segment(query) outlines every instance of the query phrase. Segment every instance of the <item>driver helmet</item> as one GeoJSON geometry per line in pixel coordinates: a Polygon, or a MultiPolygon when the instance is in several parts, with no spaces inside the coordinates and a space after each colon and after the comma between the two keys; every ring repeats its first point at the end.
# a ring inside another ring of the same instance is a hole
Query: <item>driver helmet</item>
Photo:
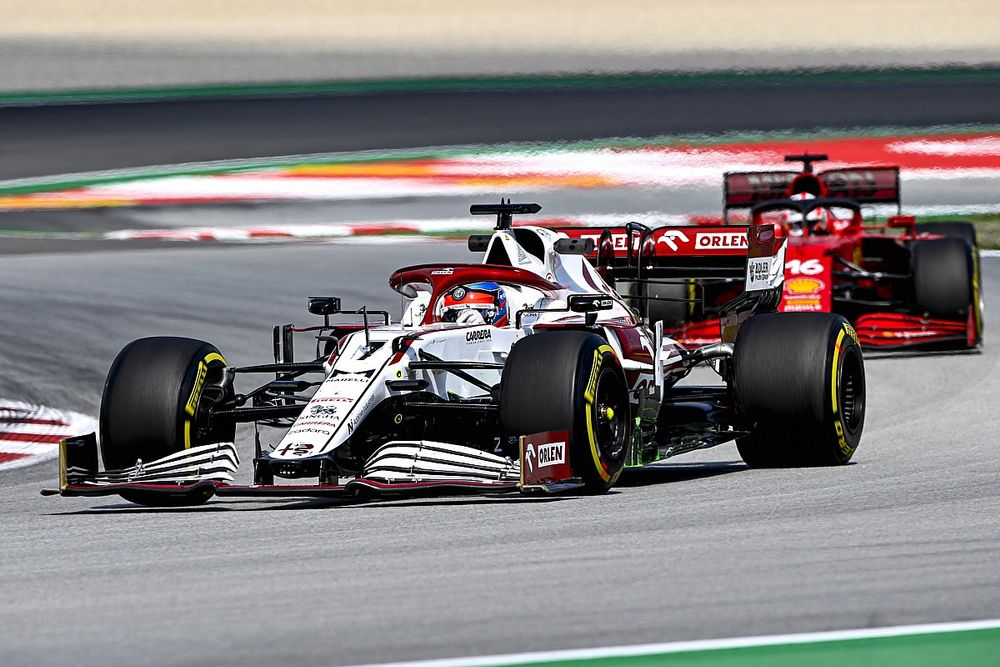
{"type": "Polygon", "coordinates": [[[485,281],[461,285],[452,289],[444,295],[442,321],[475,324],[485,323],[498,327],[506,326],[509,321],[509,315],[506,291],[496,282],[485,281]]]}
{"type": "MultiPolygon", "coordinates": [[[[826,209],[820,207],[812,210],[805,217],[804,222],[802,214],[797,211],[786,211],[784,222],[788,225],[792,235],[801,235],[803,231],[804,227],[819,223],[826,223],[828,215],[826,209]]],[[[816,196],[811,193],[805,192],[801,192],[792,195],[788,198],[794,201],[799,201],[816,199],[816,196]]]]}

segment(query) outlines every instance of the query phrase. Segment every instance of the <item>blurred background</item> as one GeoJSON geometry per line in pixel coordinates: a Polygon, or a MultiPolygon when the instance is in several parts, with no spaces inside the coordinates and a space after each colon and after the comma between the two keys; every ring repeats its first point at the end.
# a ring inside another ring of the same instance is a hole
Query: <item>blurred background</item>
{"type": "Polygon", "coordinates": [[[837,2],[778,0],[707,0],[699,3],[676,0],[545,0],[435,0],[326,0],[161,0],[5,0],[0,3],[0,89],[23,90],[336,80],[361,78],[679,71],[952,65],[975,65],[1000,62],[1000,15],[993,0],[844,0],[837,2]]]}
{"type": "MultiPolygon", "coordinates": [[[[602,498],[444,500],[336,506],[319,502],[212,505],[204,511],[147,511],[114,501],[43,499],[37,489],[56,483],[57,434],[32,442],[9,406],[48,406],[96,418],[108,369],[121,347],[142,336],[178,335],[212,341],[237,365],[268,360],[274,323],[314,323],[305,310],[306,295],[336,294],[348,305],[400,311],[386,275],[406,263],[475,261],[462,240],[491,221],[469,216],[469,205],[508,197],[544,206],[530,223],[610,225],[633,219],[654,226],[719,220],[724,172],[787,168],[786,153],[827,152],[823,166],[900,164],[903,210],[925,221],[946,218],[976,222],[980,248],[1000,248],[1000,0],[939,0],[0,0],[0,502],[5,510],[0,547],[0,665],[136,664],[349,664],[998,618],[1000,508],[996,471],[1000,343],[991,302],[1000,290],[1000,260],[982,255],[988,340],[981,354],[866,361],[871,392],[864,444],[854,466],[748,472],[732,444],[697,454],[602,498]]],[[[253,455],[250,429],[237,438],[245,462],[253,455]]],[[[938,664],[966,660],[948,647],[938,664]]]]}

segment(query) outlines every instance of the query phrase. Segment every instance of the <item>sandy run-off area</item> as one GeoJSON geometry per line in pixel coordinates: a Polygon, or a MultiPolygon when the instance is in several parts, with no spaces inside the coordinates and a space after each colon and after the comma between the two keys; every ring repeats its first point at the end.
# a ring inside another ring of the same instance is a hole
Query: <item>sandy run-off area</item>
{"type": "Polygon", "coordinates": [[[0,89],[13,90],[98,86],[194,84],[426,76],[456,76],[752,68],[906,66],[1000,62],[1000,5],[994,0],[969,0],[947,3],[936,0],[843,0],[837,3],[782,0],[708,0],[701,2],[674,0],[561,0],[531,1],[302,0],[295,2],[268,0],[0,0],[0,56],[6,65],[0,73],[0,89]]]}

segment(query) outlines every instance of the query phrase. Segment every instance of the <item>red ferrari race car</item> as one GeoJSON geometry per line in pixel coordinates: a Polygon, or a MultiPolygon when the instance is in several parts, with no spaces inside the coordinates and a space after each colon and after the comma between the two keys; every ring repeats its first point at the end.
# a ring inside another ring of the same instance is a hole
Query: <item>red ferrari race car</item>
{"type": "MultiPolygon", "coordinates": [[[[785,161],[803,163],[802,171],[726,172],[724,179],[724,221],[729,225],[731,209],[749,209],[750,224],[772,223],[787,240],[785,280],[779,312],[837,312],[852,322],[863,345],[873,349],[971,349],[981,345],[983,333],[982,300],[975,226],[966,222],[938,222],[916,225],[915,217],[900,215],[899,167],[891,166],[838,168],[814,173],[812,163],[828,159],[824,154],[785,155],[785,161]],[[861,205],[896,205],[896,215],[889,216],[883,225],[864,225],[861,205]]],[[[738,294],[742,286],[733,281],[714,281],[697,286],[693,283],[663,285],[646,295],[660,298],[648,301],[650,319],[663,321],[666,331],[689,346],[716,341],[720,307],[738,294]]],[[[692,228],[690,232],[698,249],[709,252],[745,242],[742,234],[692,228]]]]}

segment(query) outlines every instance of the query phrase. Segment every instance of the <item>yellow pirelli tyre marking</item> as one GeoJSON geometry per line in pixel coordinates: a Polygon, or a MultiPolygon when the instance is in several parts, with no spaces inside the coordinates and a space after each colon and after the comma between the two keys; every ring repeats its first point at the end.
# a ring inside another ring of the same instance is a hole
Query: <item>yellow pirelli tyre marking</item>
{"type": "Polygon", "coordinates": [[[838,383],[838,372],[837,374],[839,360],[843,339],[846,333],[845,329],[841,328],[836,341],[832,364],[831,379],[831,390],[832,408],[835,418],[838,413],[838,399],[837,395],[838,383]]]}
{"type": "Polygon", "coordinates": [[[981,287],[979,281],[980,272],[979,265],[979,253],[977,251],[973,253],[973,272],[972,276],[973,296],[973,319],[977,341],[982,336],[983,330],[982,305],[981,287]]]}
{"type": "Polygon", "coordinates": [[[213,352],[208,354],[199,362],[194,384],[190,395],[185,406],[185,411],[188,416],[185,420],[184,425],[184,449],[190,449],[191,445],[191,425],[204,385],[207,374],[209,364],[214,361],[219,361],[225,366],[229,365],[221,354],[213,352]]]}
{"type": "Polygon", "coordinates": [[[839,359],[845,334],[847,334],[857,342],[857,337],[852,326],[846,323],[839,333],[836,341],[832,365],[831,390],[831,396],[835,430],[839,447],[845,456],[850,456],[854,449],[848,445],[844,432],[844,426],[841,421],[838,408],[838,369],[839,359]]]}
{"type": "Polygon", "coordinates": [[[587,433],[591,452],[594,464],[598,473],[605,482],[613,482],[612,478],[601,459],[596,440],[596,435],[593,424],[593,405],[596,395],[596,387],[599,374],[603,361],[603,353],[615,354],[610,346],[605,344],[598,347],[595,351],[591,369],[584,395],[585,401],[585,414],[587,433]]]}

